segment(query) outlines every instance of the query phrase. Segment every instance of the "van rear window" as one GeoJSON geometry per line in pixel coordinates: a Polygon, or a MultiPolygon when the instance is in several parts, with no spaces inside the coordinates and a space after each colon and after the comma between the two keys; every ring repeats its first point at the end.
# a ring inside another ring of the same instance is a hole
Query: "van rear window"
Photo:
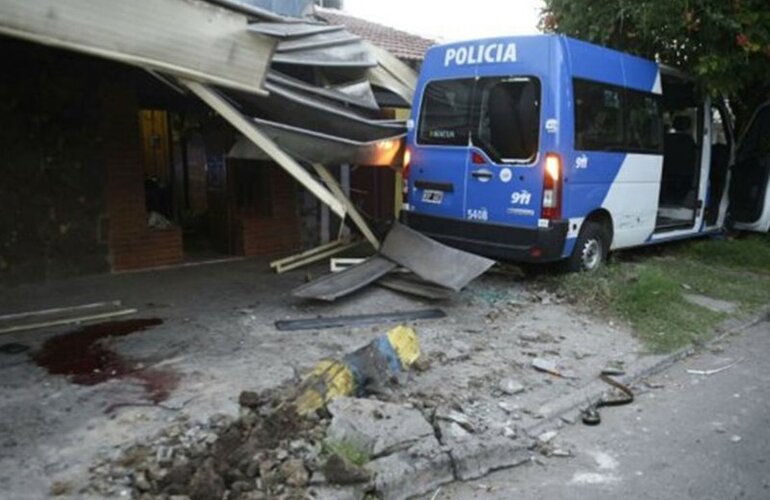
{"type": "Polygon", "coordinates": [[[530,77],[512,77],[508,78],[492,77],[493,78],[447,80],[430,82],[425,89],[418,129],[418,143],[428,145],[466,146],[471,144],[483,149],[495,162],[531,162],[537,156],[540,121],[540,81],[530,77]]]}
{"type": "Polygon", "coordinates": [[[419,128],[419,142],[425,144],[466,146],[469,142],[472,97],[475,81],[474,79],[459,79],[433,82],[427,85],[424,95],[419,128]]]}

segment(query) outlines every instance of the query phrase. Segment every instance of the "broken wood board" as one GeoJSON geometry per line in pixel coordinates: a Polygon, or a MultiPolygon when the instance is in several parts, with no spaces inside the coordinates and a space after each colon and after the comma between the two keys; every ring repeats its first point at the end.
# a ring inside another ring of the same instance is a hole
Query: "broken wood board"
{"type": "Polygon", "coordinates": [[[427,281],[446,287],[458,292],[474,279],[488,270],[496,262],[490,259],[449,247],[427,237],[399,223],[395,223],[379,250],[382,255],[408,269],[427,281]]]}
{"type": "Polygon", "coordinates": [[[436,319],[446,317],[446,313],[440,309],[426,309],[420,310],[402,312],[343,316],[323,318],[315,318],[295,320],[283,320],[275,322],[276,328],[281,331],[314,330],[359,326],[363,326],[387,323],[400,322],[427,319],[436,319]]]}
{"type": "Polygon", "coordinates": [[[63,317],[58,317],[54,316],[48,319],[42,321],[38,318],[34,321],[0,322],[0,335],[32,330],[72,324],[77,324],[100,320],[110,319],[137,313],[138,309],[129,308],[100,312],[95,312],[85,315],[81,312],[76,315],[70,315],[63,317]]]}
{"type": "Polygon", "coordinates": [[[338,298],[354,292],[372,283],[399,266],[396,263],[379,255],[375,255],[358,264],[340,272],[326,275],[292,291],[294,297],[322,300],[331,302],[338,298]]]}

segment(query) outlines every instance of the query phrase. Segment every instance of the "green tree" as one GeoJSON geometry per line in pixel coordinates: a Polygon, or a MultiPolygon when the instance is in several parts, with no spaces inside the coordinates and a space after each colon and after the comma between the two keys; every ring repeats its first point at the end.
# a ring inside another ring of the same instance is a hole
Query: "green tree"
{"type": "Polygon", "coordinates": [[[736,114],[739,127],[744,126],[754,108],[762,102],[770,98],[770,0],[545,0],[540,26],[543,31],[559,33],[635,54],[683,69],[696,77],[708,91],[722,93],[728,97],[736,114]]]}

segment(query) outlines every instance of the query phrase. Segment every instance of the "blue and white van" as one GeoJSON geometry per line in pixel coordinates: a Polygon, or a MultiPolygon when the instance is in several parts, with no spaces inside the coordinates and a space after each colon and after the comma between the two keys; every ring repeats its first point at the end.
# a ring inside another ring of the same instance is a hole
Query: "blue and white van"
{"type": "MultiPolygon", "coordinates": [[[[590,270],[599,266],[611,250],[720,232],[727,217],[729,172],[734,146],[730,117],[724,105],[701,94],[696,85],[680,72],[637,57],[554,34],[489,39],[436,46],[427,53],[415,96],[405,155],[405,199],[401,217],[408,226],[449,245],[494,258],[524,262],[548,262],[566,259],[573,270],[590,270]]],[[[760,216],[770,220],[763,200],[760,216]]]]}

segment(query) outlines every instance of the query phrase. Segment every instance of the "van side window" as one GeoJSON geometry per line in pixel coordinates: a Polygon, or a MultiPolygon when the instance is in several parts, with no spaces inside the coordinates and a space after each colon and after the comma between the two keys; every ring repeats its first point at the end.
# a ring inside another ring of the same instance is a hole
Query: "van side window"
{"type": "Polygon", "coordinates": [[[420,144],[466,146],[469,142],[470,126],[473,92],[475,84],[473,78],[430,82],[425,88],[419,126],[418,139],[420,144]]]}
{"type": "Polygon", "coordinates": [[[663,131],[661,97],[655,94],[576,78],[573,82],[575,99],[575,146],[576,150],[599,151],[617,151],[661,154],[663,149],[663,131]]]}
{"type": "Polygon", "coordinates": [[[574,83],[575,107],[575,148],[579,150],[610,151],[621,149],[623,144],[623,127],[621,99],[621,89],[611,86],[575,78],[574,83]]]}
{"type": "Polygon", "coordinates": [[[626,89],[626,112],[627,110],[626,129],[626,147],[628,151],[643,153],[662,153],[663,147],[663,131],[660,96],[630,89],[626,89]]]}

